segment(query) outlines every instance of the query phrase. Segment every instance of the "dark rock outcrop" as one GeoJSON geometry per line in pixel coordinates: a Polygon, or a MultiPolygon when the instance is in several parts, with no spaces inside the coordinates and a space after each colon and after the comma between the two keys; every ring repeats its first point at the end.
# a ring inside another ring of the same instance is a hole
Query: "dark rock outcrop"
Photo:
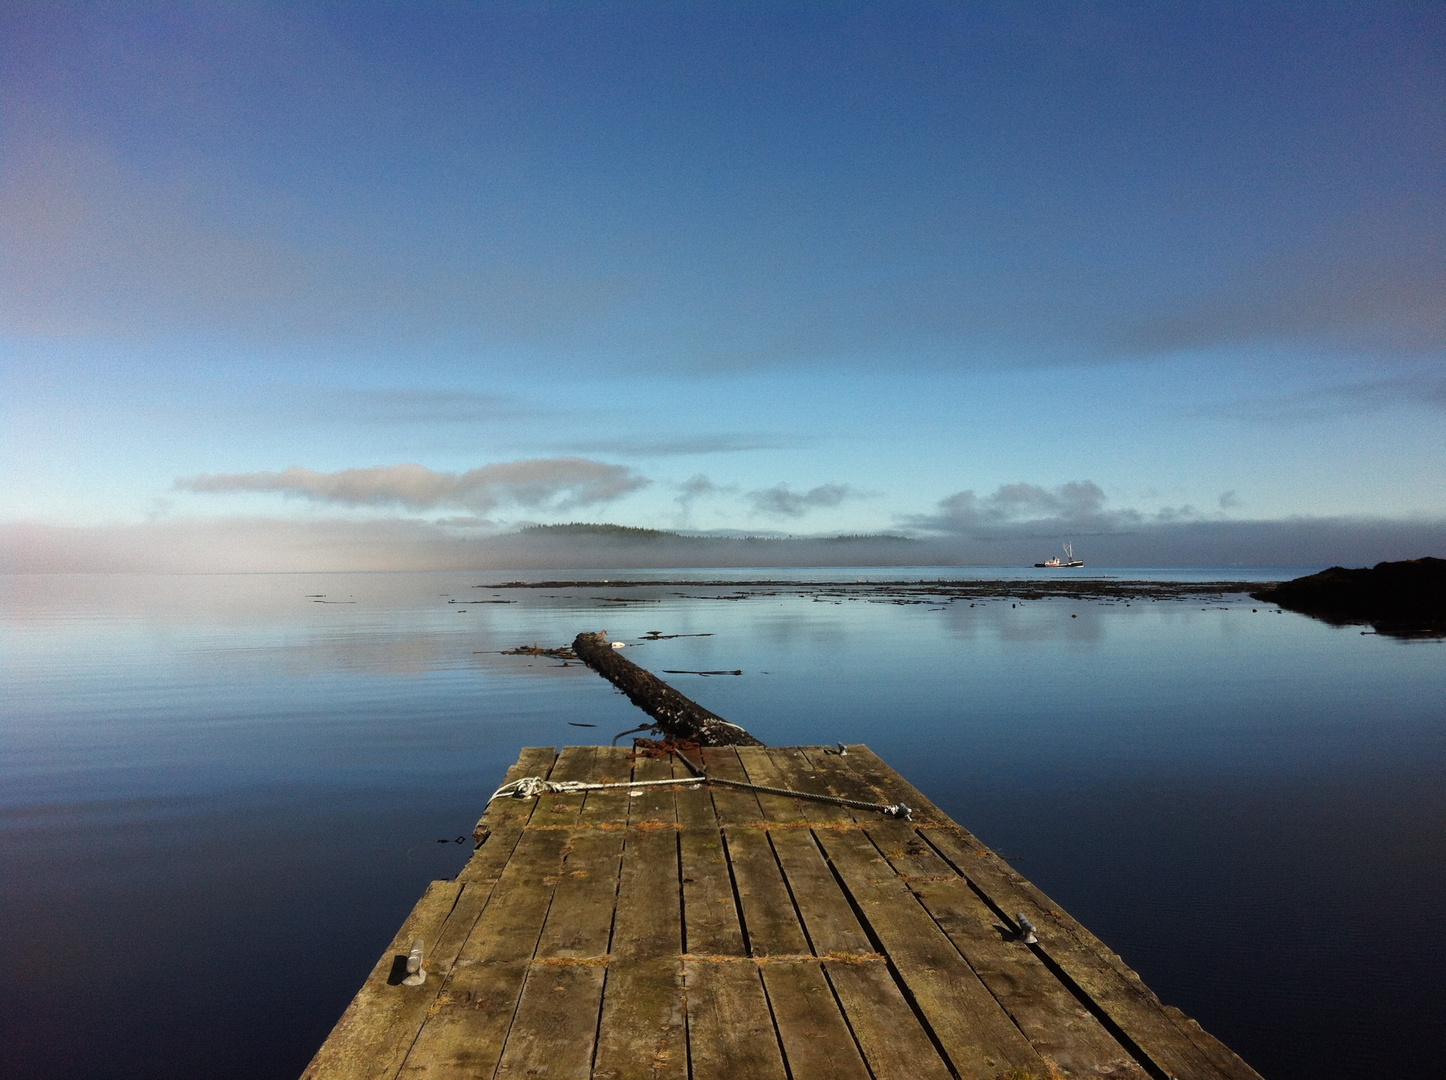
{"type": "Polygon", "coordinates": [[[1407,561],[1378,563],[1374,568],[1349,569],[1337,567],[1260,590],[1251,594],[1254,598],[1340,625],[1371,623],[1379,632],[1399,636],[1431,636],[1446,634],[1446,560],[1428,557],[1407,561]]]}

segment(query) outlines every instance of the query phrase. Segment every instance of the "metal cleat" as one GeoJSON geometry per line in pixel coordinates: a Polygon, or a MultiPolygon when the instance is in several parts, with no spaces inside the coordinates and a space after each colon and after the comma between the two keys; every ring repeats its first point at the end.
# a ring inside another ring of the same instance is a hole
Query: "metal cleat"
{"type": "Polygon", "coordinates": [[[402,981],[402,985],[415,986],[423,984],[426,980],[427,974],[423,966],[423,939],[414,939],[406,965],[408,974],[402,981]]]}

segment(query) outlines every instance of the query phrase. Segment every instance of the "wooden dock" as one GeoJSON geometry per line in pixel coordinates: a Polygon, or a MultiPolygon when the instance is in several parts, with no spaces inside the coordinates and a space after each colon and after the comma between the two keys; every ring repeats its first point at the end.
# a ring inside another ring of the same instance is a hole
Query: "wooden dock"
{"type": "MultiPolygon", "coordinates": [[[[303,1076],[305,1080],[383,1080],[425,1077],[672,1078],[676,1080],[947,1080],[1021,1080],[1080,1077],[1260,1080],[1257,1073],[1180,1011],[1164,1005],[1113,952],[860,744],[842,754],[819,747],[726,747],[701,751],[710,775],[914,808],[910,822],[834,805],[717,786],[664,786],[495,800],[478,823],[479,848],[455,881],[433,881],[303,1076]],[[424,941],[426,982],[402,986],[406,956],[415,938],[424,941]],[[1022,940],[1020,914],[1036,928],[1037,944],[1022,940]]],[[[625,747],[526,748],[507,779],[529,776],[592,782],[660,779],[691,774],[677,759],[637,757],[625,747]]]]}

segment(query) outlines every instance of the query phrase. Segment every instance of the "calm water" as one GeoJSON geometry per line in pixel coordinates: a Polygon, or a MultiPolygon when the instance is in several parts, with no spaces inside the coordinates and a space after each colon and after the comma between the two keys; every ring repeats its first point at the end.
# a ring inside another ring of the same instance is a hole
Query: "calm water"
{"type": "MultiPolygon", "coordinates": [[[[454,574],[0,578],[0,964],[0,1074],[42,1078],[291,1078],[301,1071],[429,879],[455,874],[471,846],[459,843],[520,746],[606,741],[643,717],[594,673],[496,651],[523,643],[564,644],[584,628],[631,641],[646,632],[713,634],[644,644],[628,655],[648,668],[743,669],[742,677],[670,676],[682,690],[773,744],[865,741],[1115,948],[1163,998],[1199,1019],[1271,1079],[1436,1075],[1446,916],[1446,644],[1361,635],[1238,599],[1228,603],[1042,601],[910,606],[777,595],[730,602],[679,597],[667,586],[625,594],[659,603],[612,604],[590,589],[495,594],[471,585],[540,574],[454,574]]],[[[824,579],[828,571],[576,572],[581,577],[824,579]]],[[[1086,571],[1125,578],[1275,579],[1301,570],[1225,568],[1182,572],[1086,571]]],[[[839,580],[971,576],[967,570],[847,569],[839,580]]]]}

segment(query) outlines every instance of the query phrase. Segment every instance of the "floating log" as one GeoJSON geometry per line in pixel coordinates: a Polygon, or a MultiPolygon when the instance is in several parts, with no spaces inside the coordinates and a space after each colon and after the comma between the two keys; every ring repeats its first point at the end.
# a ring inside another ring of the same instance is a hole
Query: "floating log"
{"type": "Polygon", "coordinates": [[[741,727],[723,719],[680,693],[651,673],[620,656],[608,641],[605,632],[581,633],[575,639],[572,649],[576,656],[622,691],[630,701],[656,720],[659,727],[670,736],[692,740],[704,746],[760,746],[765,745],[741,727]]]}

